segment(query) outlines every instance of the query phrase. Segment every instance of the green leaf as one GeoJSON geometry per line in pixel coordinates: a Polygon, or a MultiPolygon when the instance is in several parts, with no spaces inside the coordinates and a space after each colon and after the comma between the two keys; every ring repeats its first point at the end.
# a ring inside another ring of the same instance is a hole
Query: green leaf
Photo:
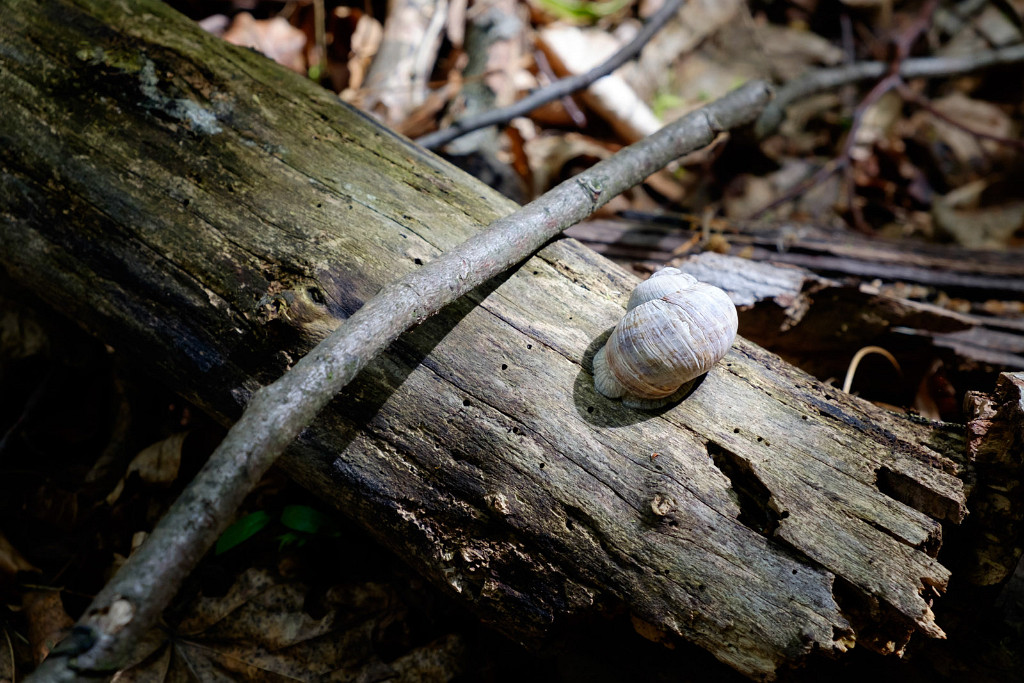
{"type": "Polygon", "coordinates": [[[287,532],[277,537],[279,551],[291,546],[295,546],[297,549],[303,547],[307,541],[307,537],[298,534],[293,532],[287,532]]]}
{"type": "Polygon", "coordinates": [[[215,554],[219,555],[242,543],[267,526],[271,520],[270,515],[264,511],[257,511],[245,516],[229,526],[218,540],[215,547],[215,554]]]}
{"type": "Polygon", "coordinates": [[[685,101],[679,96],[671,92],[661,91],[654,98],[651,107],[655,115],[659,120],[664,118],[666,111],[675,108],[681,107],[685,101]]]}
{"type": "Polygon", "coordinates": [[[616,13],[628,5],[631,0],[615,0],[593,1],[589,2],[585,0],[539,0],[540,5],[560,18],[571,20],[580,23],[592,23],[602,18],[616,13]]]}
{"type": "Polygon", "coordinates": [[[289,505],[282,510],[281,520],[284,525],[293,530],[310,534],[324,534],[335,536],[339,534],[332,519],[326,515],[308,506],[302,505],[289,505]]]}

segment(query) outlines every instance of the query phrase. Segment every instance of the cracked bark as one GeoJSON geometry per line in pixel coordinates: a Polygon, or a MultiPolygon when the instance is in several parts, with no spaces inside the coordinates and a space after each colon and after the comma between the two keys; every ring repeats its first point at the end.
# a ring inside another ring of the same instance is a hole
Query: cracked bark
{"type": "MultiPolygon", "coordinates": [[[[967,512],[948,438],[840,393],[742,339],[685,401],[655,414],[633,412],[594,393],[589,362],[622,312],[635,279],[572,240],[564,239],[410,331],[361,374],[298,439],[282,465],[496,627],[518,639],[535,640],[584,615],[623,605],[652,634],[692,641],[750,677],[763,677],[818,650],[838,653],[856,641],[886,652],[902,650],[914,632],[942,636],[928,602],[945,588],[950,573],[935,559],[945,522],[958,523],[967,512]]],[[[127,12],[117,3],[71,4],[40,10],[31,23],[56,33],[44,43],[19,43],[17,60],[0,72],[0,93],[9,104],[0,123],[0,263],[7,277],[86,327],[227,424],[237,417],[254,388],[276,377],[388,281],[443,252],[513,208],[508,201],[257,55],[219,43],[159,5],[127,12]]]]}

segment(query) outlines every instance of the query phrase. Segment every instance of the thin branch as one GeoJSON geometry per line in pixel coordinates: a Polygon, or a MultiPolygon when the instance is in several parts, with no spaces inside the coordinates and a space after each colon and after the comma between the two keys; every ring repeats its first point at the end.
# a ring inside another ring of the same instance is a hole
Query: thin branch
{"type": "MultiPolygon", "coordinates": [[[[785,109],[798,100],[845,85],[883,77],[891,66],[884,62],[861,62],[843,66],[812,71],[786,84],[778,90],[776,98],[764,111],[755,125],[755,134],[761,138],[773,133],[785,118],[785,109]]],[[[1001,65],[1010,65],[1024,62],[1024,43],[971,55],[952,57],[935,57],[906,59],[899,67],[898,74],[902,79],[947,77],[968,73],[1001,65]]]]}
{"type": "Polygon", "coordinates": [[[459,246],[386,286],[274,383],[256,392],[243,414],[201,470],[142,545],[95,598],[72,632],[28,680],[37,682],[93,681],[97,675],[110,674],[122,665],[140,637],[152,627],[185,578],[230,522],[237,507],[274,461],[323,408],[358,372],[407,329],[421,322],[451,302],[523,260],[565,228],[580,221],[612,199],[677,158],[710,143],[720,132],[754,121],[771,96],[770,86],[760,81],[747,84],[715,102],[688,115],[560,185],[538,199],[496,222],[459,246]]]}
{"type": "MultiPolygon", "coordinates": [[[[551,66],[543,50],[536,48],[534,50],[534,61],[538,70],[538,75],[543,77],[544,84],[541,88],[546,87],[557,81],[557,76],[551,66]]],[[[570,116],[573,122],[577,127],[582,128],[586,126],[587,121],[583,112],[570,95],[566,95],[558,99],[562,105],[570,116]]]]}
{"type": "Polygon", "coordinates": [[[857,201],[855,182],[853,175],[852,151],[863,122],[866,112],[872,107],[886,94],[897,87],[901,81],[896,68],[884,78],[878,82],[866,96],[856,109],[840,156],[848,161],[844,167],[849,199],[849,205],[855,229],[870,235],[872,231],[864,219],[862,210],[857,201]]]}
{"type": "Polygon", "coordinates": [[[746,220],[755,220],[760,218],[766,213],[773,210],[786,203],[792,201],[801,196],[810,189],[822,183],[834,174],[846,168],[849,163],[849,157],[841,156],[827,162],[811,175],[807,177],[767,204],[746,217],[746,220]]]}
{"type": "Polygon", "coordinates": [[[539,107],[585,88],[594,82],[611,73],[638,54],[649,41],[681,7],[683,0],[668,0],[644,25],[640,32],[626,45],[601,64],[587,72],[562,79],[538,89],[512,105],[465,118],[454,123],[448,128],[417,138],[415,142],[428,149],[436,149],[463,135],[478,129],[505,123],[517,117],[525,115],[539,107]]]}

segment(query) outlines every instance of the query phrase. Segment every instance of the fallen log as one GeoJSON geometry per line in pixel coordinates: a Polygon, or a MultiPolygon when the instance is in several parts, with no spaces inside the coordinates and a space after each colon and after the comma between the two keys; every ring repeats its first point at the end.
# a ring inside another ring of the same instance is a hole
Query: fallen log
{"type": "MultiPolygon", "coordinates": [[[[958,524],[967,512],[954,454],[963,443],[831,389],[743,339],[682,403],[655,414],[633,412],[594,393],[589,361],[621,313],[635,278],[567,238],[407,333],[364,372],[300,438],[282,462],[295,478],[362,524],[428,578],[458,596],[485,621],[515,638],[534,641],[579,617],[624,605],[649,636],[692,641],[746,675],[763,678],[818,651],[840,654],[856,642],[883,652],[901,652],[915,632],[942,637],[929,603],[945,589],[951,574],[937,559],[945,522],[958,524]]],[[[496,193],[256,54],[221,43],[157,2],[5,3],[0,38],[0,92],[7,106],[0,122],[0,264],[6,276],[99,336],[226,424],[236,418],[255,389],[279,375],[385,283],[455,245],[514,207],[496,193]]]]}

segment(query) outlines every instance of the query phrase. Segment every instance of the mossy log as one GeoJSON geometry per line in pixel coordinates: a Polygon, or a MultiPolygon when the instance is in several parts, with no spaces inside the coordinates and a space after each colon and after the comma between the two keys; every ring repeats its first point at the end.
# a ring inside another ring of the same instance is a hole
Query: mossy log
{"type": "MultiPolygon", "coordinates": [[[[517,639],[536,640],[574,619],[623,605],[649,635],[690,640],[750,677],[763,678],[817,650],[839,654],[855,642],[883,651],[901,651],[915,631],[942,637],[929,603],[944,591],[951,574],[937,559],[943,522],[958,523],[966,513],[963,485],[952,457],[963,444],[931,426],[905,420],[822,384],[743,339],[684,401],[654,414],[631,411],[594,393],[589,360],[621,314],[635,278],[568,238],[551,244],[515,271],[462,299],[402,337],[334,401],[282,459],[288,471],[494,625],[517,639]]],[[[81,324],[226,424],[239,416],[254,388],[273,380],[394,276],[416,267],[516,208],[487,187],[339,102],[334,96],[252,52],[220,42],[155,0],[2,0],[0,15],[0,267],[8,278],[81,324]]]]}

